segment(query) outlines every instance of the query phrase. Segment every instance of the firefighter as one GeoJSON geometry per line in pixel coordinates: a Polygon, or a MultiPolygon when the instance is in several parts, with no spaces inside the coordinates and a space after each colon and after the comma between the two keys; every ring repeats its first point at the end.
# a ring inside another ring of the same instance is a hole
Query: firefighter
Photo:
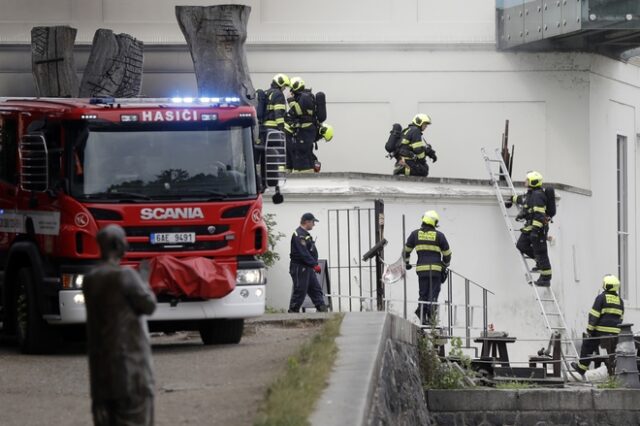
{"type": "Polygon", "coordinates": [[[260,164],[264,167],[264,144],[266,141],[266,137],[269,131],[285,131],[285,124],[286,102],[284,91],[290,84],[289,76],[282,74],[276,74],[273,78],[269,89],[265,90],[265,95],[266,101],[264,117],[260,124],[259,137],[255,152],[256,160],[256,164],[260,164]]]}
{"type": "Polygon", "coordinates": [[[397,156],[398,160],[394,169],[394,175],[417,176],[428,176],[429,168],[425,158],[428,157],[432,159],[434,163],[437,161],[437,156],[431,145],[426,143],[423,139],[423,134],[429,124],[431,124],[430,116],[420,113],[415,115],[412,121],[407,128],[402,131],[402,138],[397,156]]]}
{"type": "Polygon", "coordinates": [[[590,362],[590,356],[601,346],[607,349],[608,354],[613,357],[615,353],[616,341],[616,336],[620,333],[620,329],[619,325],[622,321],[624,313],[624,304],[622,299],[619,295],[620,281],[615,275],[606,275],[603,279],[603,291],[597,296],[589,313],[587,330],[588,340],[584,340],[581,349],[579,362],[572,362],[571,365],[580,375],[584,375],[588,369],[590,362]]]}
{"type": "Polygon", "coordinates": [[[552,272],[547,249],[547,238],[549,218],[546,213],[547,201],[547,197],[542,187],[543,177],[538,171],[532,171],[526,174],[526,185],[528,189],[525,195],[513,196],[513,203],[523,207],[516,220],[525,220],[525,225],[521,230],[521,234],[517,242],[517,247],[520,252],[529,257],[535,259],[536,265],[531,272],[540,272],[539,278],[535,281],[535,285],[540,286],[547,287],[551,285],[552,272]]]}
{"type": "Polygon", "coordinates": [[[288,123],[291,127],[294,136],[291,148],[291,159],[292,171],[297,172],[314,172],[317,167],[317,158],[312,151],[317,138],[318,130],[315,113],[316,106],[314,96],[310,89],[305,89],[305,82],[299,77],[292,77],[290,86],[292,95],[289,102],[288,119],[288,123]]]}
{"type": "Polygon", "coordinates": [[[290,272],[293,282],[293,288],[288,312],[292,313],[299,312],[307,294],[310,296],[311,300],[319,312],[326,312],[328,309],[324,302],[324,297],[322,289],[316,275],[322,271],[318,263],[318,253],[313,239],[309,233],[318,221],[312,213],[306,213],[301,216],[300,225],[294,232],[291,239],[290,266],[290,272]]]}
{"type": "MultiPolygon", "coordinates": [[[[414,230],[408,237],[403,253],[403,257],[406,264],[406,269],[412,269],[409,263],[410,253],[415,249],[417,254],[416,271],[419,281],[419,301],[437,303],[441,285],[446,279],[448,266],[451,260],[451,251],[447,240],[444,234],[436,229],[439,225],[439,216],[437,212],[431,210],[424,213],[420,229],[414,230]]],[[[420,318],[422,325],[436,324],[437,306],[433,306],[429,303],[420,303],[415,314],[420,318]]]]}

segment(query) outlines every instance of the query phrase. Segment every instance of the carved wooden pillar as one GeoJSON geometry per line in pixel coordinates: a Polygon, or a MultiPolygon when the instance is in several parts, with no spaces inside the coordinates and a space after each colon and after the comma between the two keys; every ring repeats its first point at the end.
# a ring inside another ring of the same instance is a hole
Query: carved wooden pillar
{"type": "Polygon", "coordinates": [[[32,71],[35,82],[37,96],[44,97],[75,97],[78,93],[78,78],[76,72],[73,51],[77,29],[66,26],[54,26],[50,27],[33,27],[31,31],[32,71]]]}
{"type": "Polygon", "coordinates": [[[218,5],[205,7],[195,6],[176,6],[176,16],[180,27],[185,37],[193,59],[199,94],[201,96],[238,96],[243,103],[255,104],[255,92],[250,77],[244,46],[247,34],[247,25],[251,8],[243,5],[218,5]]]}
{"type": "Polygon", "coordinates": [[[98,29],[94,36],[91,52],[80,87],[80,97],[134,97],[140,95],[143,69],[143,42],[138,40],[127,34],[115,34],[109,29],[98,29]]]}

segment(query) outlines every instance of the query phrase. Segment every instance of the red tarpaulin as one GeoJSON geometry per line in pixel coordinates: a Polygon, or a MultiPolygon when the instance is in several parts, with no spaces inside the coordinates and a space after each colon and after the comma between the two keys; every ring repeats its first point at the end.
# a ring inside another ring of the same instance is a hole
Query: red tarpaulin
{"type": "Polygon", "coordinates": [[[149,264],[149,284],[156,294],[168,294],[174,296],[182,296],[197,297],[205,299],[212,299],[224,297],[234,289],[236,277],[236,264],[221,263],[214,260],[200,257],[186,258],[179,259],[168,255],[163,255],[150,259],[149,264]]]}

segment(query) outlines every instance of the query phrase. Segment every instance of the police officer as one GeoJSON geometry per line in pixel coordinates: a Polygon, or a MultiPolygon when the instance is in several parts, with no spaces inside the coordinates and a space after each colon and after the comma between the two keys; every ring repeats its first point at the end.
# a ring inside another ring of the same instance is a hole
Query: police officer
{"type": "Polygon", "coordinates": [[[266,103],[264,116],[260,125],[258,145],[260,145],[255,151],[255,157],[256,164],[260,164],[264,166],[264,157],[263,153],[267,135],[271,131],[285,131],[286,101],[284,91],[290,84],[289,76],[283,74],[276,74],[273,78],[269,89],[265,90],[266,103]]]}
{"type": "Polygon", "coordinates": [[[590,356],[597,350],[599,346],[605,347],[610,355],[615,353],[616,340],[614,337],[620,333],[620,329],[619,325],[622,321],[624,313],[624,304],[619,295],[620,281],[615,275],[606,275],[603,279],[603,291],[597,296],[589,313],[588,319],[587,334],[591,339],[584,340],[582,345],[579,363],[573,362],[570,364],[579,374],[584,375],[588,369],[590,362],[590,356]]]}
{"type": "Polygon", "coordinates": [[[430,116],[420,113],[415,115],[411,123],[402,133],[403,137],[398,152],[398,161],[394,169],[394,175],[417,176],[428,176],[429,168],[425,157],[431,158],[435,164],[437,158],[435,150],[423,140],[423,133],[431,122],[430,116]]]}
{"type": "Polygon", "coordinates": [[[317,159],[313,152],[314,143],[316,142],[318,133],[315,111],[316,107],[315,102],[315,98],[310,90],[305,88],[305,82],[299,77],[293,77],[290,84],[292,96],[289,101],[288,122],[294,134],[291,159],[292,163],[292,170],[295,172],[314,172],[315,166],[317,159]]]}
{"type": "Polygon", "coordinates": [[[289,312],[299,312],[299,311],[308,293],[318,312],[326,312],[328,309],[324,302],[324,297],[322,289],[316,275],[322,271],[318,263],[318,253],[314,241],[309,233],[318,221],[312,213],[305,213],[301,218],[300,225],[294,232],[291,239],[290,266],[290,272],[293,282],[293,289],[289,306],[289,312]]]}
{"type": "Polygon", "coordinates": [[[543,177],[538,171],[532,171],[526,174],[526,185],[528,189],[526,194],[513,197],[513,203],[522,206],[522,210],[518,217],[520,219],[525,220],[525,225],[521,230],[521,234],[517,242],[517,247],[520,252],[529,257],[535,259],[537,265],[531,270],[534,272],[539,272],[541,276],[534,282],[538,286],[548,287],[551,283],[552,273],[547,248],[548,218],[546,214],[547,199],[545,192],[542,187],[543,177]]]}
{"type": "MultiPolygon", "coordinates": [[[[409,262],[410,253],[415,249],[418,257],[416,265],[416,271],[419,281],[419,301],[437,303],[441,283],[445,281],[449,264],[451,260],[451,251],[447,240],[444,234],[436,229],[439,222],[439,216],[437,212],[431,210],[426,212],[422,218],[421,228],[413,231],[408,238],[403,253],[403,257],[407,265],[407,269],[411,269],[409,262]]],[[[429,303],[420,303],[415,313],[420,318],[423,325],[431,324],[436,325],[437,306],[433,306],[429,303]]]]}

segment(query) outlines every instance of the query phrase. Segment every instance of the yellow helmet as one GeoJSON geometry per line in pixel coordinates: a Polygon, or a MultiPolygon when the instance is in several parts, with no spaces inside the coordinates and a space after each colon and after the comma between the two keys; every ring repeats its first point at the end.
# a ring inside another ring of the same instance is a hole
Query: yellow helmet
{"type": "Polygon", "coordinates": [[[290,86],[290,80],[288,76],[284,74],[276,74],[273,78],[273,83],[275,83],[278,87],[282,88],[285,87],[290,86]]]}
{"type": "Polygon", "coordinates": [[[427,125],[431,124],[431,118],[426,114],[420,113],[415,115],[412,121],[412,123],[419,127],[426,123],[427,125]]]}
{"type": "Polygon", "coordinates": [[[617,293],[619,290],[620,286],[620,282],[617,276],[611,274],[603,277],[603,287],[605,291],[613,291],[617,293]]]}
{"type": "Polygon", "coordinates": [[[422,222],[427,225],[430,225],[434,227],[437,227],[440,219],[438,214],[435,210],[431,210],[425,212],[422,218],[422,222]]]}
{"type": "Polygon", "coordinates": [[[543,177],[539,172],[535,171],[531,171],[527,173],[526,178],[526,185],[531,188],[535,188],[540,187],[542,186],[543,178],[543,177]]]}
{"type": "Polygon", "coordinates": [[[303,81],[302,78],[297,76],[298,77],[293,77],[290,81],[290,86],[292,91],[296,92],[304,89],[305,85],[304,79],[303,81]]]}
{"type": "Polygon", "coordinates": [[[319,131],[320,135],[328,142],[329,141],[333,138],[334,131],[332,126],[330,124],[324,123],[320,127],[319,131]]]}

